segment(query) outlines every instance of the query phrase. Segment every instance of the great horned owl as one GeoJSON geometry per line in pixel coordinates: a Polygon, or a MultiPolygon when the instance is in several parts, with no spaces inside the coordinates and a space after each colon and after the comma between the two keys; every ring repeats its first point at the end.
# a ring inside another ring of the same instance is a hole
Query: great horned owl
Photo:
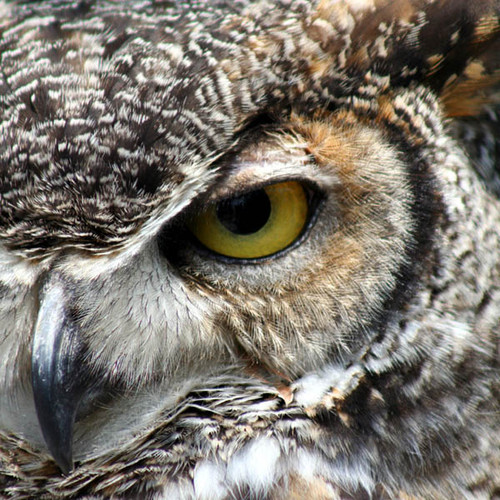
{"type": "Polygon", "coordinates": [[[486,499],[500,495],[499,335],[500,329],[500,203],[499,156],[500,2],[496,0],[251,0],[225,1],[93,0],[0,1],[0,167],[0,496],[8,498],[131,498],[486,499]]]}

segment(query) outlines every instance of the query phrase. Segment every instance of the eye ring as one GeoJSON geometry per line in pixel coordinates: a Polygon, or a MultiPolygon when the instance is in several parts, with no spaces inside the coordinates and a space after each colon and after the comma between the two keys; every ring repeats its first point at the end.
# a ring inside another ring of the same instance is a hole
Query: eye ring
{"type": "Polygon", "coordinates": [[[207,206],[203,211],[190,218],[187,223],[188,229],[202,247],[221,259],[243,263],[248,263],[277,256],[300,241],[312,218],[314,208],[310,191],[301,181],[292,180],[267,185],[234,197],[225,199],[207,206]]]}

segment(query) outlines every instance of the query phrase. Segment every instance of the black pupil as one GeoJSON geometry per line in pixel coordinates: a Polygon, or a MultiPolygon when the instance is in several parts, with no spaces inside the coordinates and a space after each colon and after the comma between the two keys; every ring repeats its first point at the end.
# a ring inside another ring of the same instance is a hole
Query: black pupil
{"type": "Polygon", "coordinates": [[[269,198],[264,189],[259,189],[235,198],[220,202],[217,207],[217,215],[221,223],[230,231],[234,233],[243,235],[255,233],[263,227],[269,219],[271,211],[271,204],[269,198]]]}

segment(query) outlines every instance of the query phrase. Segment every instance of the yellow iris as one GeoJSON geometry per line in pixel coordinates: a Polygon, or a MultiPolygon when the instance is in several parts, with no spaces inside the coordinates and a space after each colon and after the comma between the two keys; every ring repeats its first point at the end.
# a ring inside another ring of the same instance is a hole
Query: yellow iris
{"type": "Polygon", "coordinates": [[[195,217],[187,224],[191,231],[202,244],[212,251],[225,256],[240,259],[254,259],[271,255],[283,250],[295,241],[303,230],[308,218],[308,200],[302,185],[294,180],[274,184],[209,206],[200,214],[195,217]]]}

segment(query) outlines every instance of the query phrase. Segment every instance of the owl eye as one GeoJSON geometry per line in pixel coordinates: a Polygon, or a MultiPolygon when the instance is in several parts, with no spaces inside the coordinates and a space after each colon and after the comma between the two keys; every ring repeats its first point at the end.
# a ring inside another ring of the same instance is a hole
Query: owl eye
{"type": "Polygon", "coordinates": [[[210,205],[202,212],[193,217],[188,223],[188,227],[200,243],[213,252],[233,259],[256,259],[273,255],[290,246],[301,236],[309,218],[309,204],[306,190],[300,182],[288,181],[272,184],[210,205]]]}

